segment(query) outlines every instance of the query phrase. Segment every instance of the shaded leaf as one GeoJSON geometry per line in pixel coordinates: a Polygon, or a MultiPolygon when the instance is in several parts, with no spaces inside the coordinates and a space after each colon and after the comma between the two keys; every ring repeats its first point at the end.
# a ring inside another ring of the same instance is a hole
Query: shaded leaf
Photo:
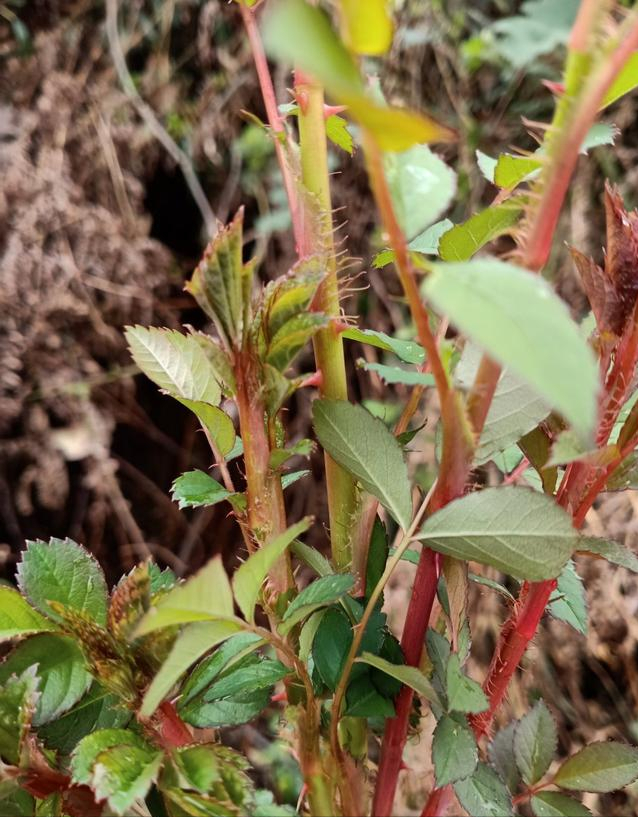
{"type": "Polygon", "coordinates": [[[524,781],[529,785],[533,785],[539,781],[548,770],[557,747],[558,736],[555,722],[551,714],[541,699],[515,726],[514,749],[517,766],[524,781]]]}
{"type": "Polygon", "coordinates": [[[438,722],[433,734],[432,755],[435,771],[436,785],[440,787],[468,777],[473,774],[478,762],[478,748],[473,733],[464,720],[457,719],[448,715],[443,715],[438,722]]]}
{"type": "Polygon", "coordinates": [[[625,568],[633,572],[638,573],[638,558],[635,553],[623,545],[612,540],[608,540],[591,537],[585,537],[579,540],[578,549],[601,556],[609,562],[625,568]]]}
{"type": "Polygon", "coordinates": [[[372,682],[370,675],[366,673],[350,682],[346,692],[346,703],[345,714],[353,717],[376,718],[386,718],[395,716],[395,709],[392,701],[378,691],[372,682]]]}
{"type": "MultiPolygon", "coordinates": [[[[504,369],[501,373],[481,434],[480,441],[475,453],[475,464],[482,464],[494,458],[496,453],[504,451],[537,426],[551,411],[549,404],[538,395],[537,391],[529,386],[509,369],[504,369]]],[[[482,352],[473,344],[466,344],[459,362],[454,372],[455,381],[463,388],[469,390],[472,386],[482,358],[482,352]]]]}
{"type": "Polygon", "coordinates": [[[512,793],[516,791],[520,780],[520,775],[517,767],[514,749],[514,739],[517,722],[513,721],[498,731],[488,746],[488,759],[512,793]]]}
{"type": "Polygon", "coordinates": [[[446,670],[446,687],[448,710],[469,713],[476,713],[485,711],[489,705],[488,701],[480,685],[464,674],[461,668],[458,653],[451,653],[448,659],[446,670]]]}
{"type": "Polygon", "coordinates": [[[470,777],[454,783],[454,790],[458,799],[462,806],[469,814],[484,817],[509,817],[512,813],[512,806],[511,799],[503,783],[495,771],[486,764],[479,762],[474,773],[470,777]]]}
{"type": "Polygon", "coordinates": [[[68,755],[82,738],[95,731],[108,728],[119,728],[125,726],[131,717],[131,711],[118,706],[120,700],[114,695],[108,693],[96,683],[87,694],[75,706],[53,722],[46,725],[38,730],[38,736],[43,740],[46,747],[57,750],[63,755],[68,755]]]}
{"type": "Polygon", "coordinates": [[[357,663],[365,663],[385,673],[398,681],[403,685],[408,686],[427,700],[431,702],[439,702],[438,696],[427,677],[418,668],[405,665],[400,665],[392,663],[379,656],[364,651],[356,660],[357,663]]]}
{"type": "Polygon", "coordinates": [[[409,245],[409,249],[415,252],[428,255],[437,255],[439,251],[441,237],[449,230],[454,227],[453,222],[448,219],[444,219],[429,226],[425,230],[410,241],[409,245]]]}
{"type": "Polygon", "coordinates": [[[353,640],[352,628],[348,619],[338,608],[330,608],[325,612],[314,638],[312,648],[312,655],[315,666],[323,682],[331,691],[335,690],[342,673],[345,662],[353,640]]]}
{"type": "Polygon", "coordinates": [[[537,581],[555,576],[560,572],[577,546],[577,536],[570,517],[549,497],[524,488],[508,486],[474,492],[452,502],[428,518],[418,536],[431,548],[456,558],[488,564],[515,577],[537,581]]]}
{"type": "Polygon", "coordinates": [[[266,354],[266,362],[282,372],[286,370],[295,357],[316,333],[327,326],[329,319],[324,314],[308,312],[294,317],[285,323],[277,332],[269,343],[266,354]]]}
{"type": "Polygon", "coordinates": [[[320,443],[330,456],[357,479],[365,490],[374,495],[391,514],[404,530],[408,529],[412,513],[412,501],[407,469],[400,445],[382,421],[374,417],[362,407],[343,401],[322,399],[313,402],[313,424],[320,443]]]}
{"type": "Polygon", "coordinates": [[[331,574],[317,579],[309,584],[299,595],[294,598],[285,611],[282,622],[279,628],[280,633],[285,634],[296,624],[321,607],[329,605],[337,601],[347,594],[354,585],[354,577],[350,575],[331,574]]]}

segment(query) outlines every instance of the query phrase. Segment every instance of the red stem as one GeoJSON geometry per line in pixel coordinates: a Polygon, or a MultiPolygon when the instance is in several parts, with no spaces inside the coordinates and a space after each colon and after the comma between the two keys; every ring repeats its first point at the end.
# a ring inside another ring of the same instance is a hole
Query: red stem
{"type": "Polygon", "coordinates": [[[304,231],[302,214],[297,193],[297,188],[286,152],[287,141],[286,130],[279,112],[274,87],[256,20],[255,11],[240,1],[239,6],[251,48],[269,125],[276,136],[273,140],[278,161],[281,171],[289,205],[296,245],[299,251],[303,244],[304,231]]]}

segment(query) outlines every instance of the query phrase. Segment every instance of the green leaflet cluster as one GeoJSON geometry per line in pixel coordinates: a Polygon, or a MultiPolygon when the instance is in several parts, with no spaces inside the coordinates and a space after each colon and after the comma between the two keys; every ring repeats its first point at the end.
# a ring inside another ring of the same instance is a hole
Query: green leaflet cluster
{"type": "MultiPolygon", "coordinates": [[[[558,736],[555,722],[545,703],[540,699],[522,719],[512,722],[496,733],[488,748],[488,753],[492,774],[500,779],[500,785],[520,802],[528,801],[535,817],[586,817],[592,813],[572,793],[577,792],[607,793],[631,784],[638,776],[638,749],[613,741],[592,743],[556,765],[554,761],[558,744],[558,736]]],[[[466,804],[460,796],[462,804],[467,808],[466,804]]]]}

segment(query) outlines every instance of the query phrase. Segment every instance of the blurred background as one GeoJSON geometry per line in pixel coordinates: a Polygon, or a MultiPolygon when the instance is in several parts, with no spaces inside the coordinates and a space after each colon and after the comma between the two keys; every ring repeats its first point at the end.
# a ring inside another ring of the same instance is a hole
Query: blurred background
{"type": "MultiPolygon", "coordinates": [[[[246,207],[247,252],[258,255],[263,280],[285,273],[294,260],[286,202],[270,139],[247,112],[263,117],[261,99],[236,5],[217,0],[0,0],[0,561],[5,579],[13,579],[15,559],[26,539],[70,536],[93,551],[112,582],[147,554],[184,576],[218,552],[232,565],[242,544],[237,527],[223,506],[181,512],[168,496],[171,483],[184,470],[209,467],[208,448],[192,415],[135,373],[121,331],[126,324],[206,327],[206,321],[182,287],[206,245],[206,217],[227,221],[241,203],[246,207]]],[[[491,201],[496,191],[478,169],[476,149],[490,156],[514,148],[535,149],[525,122],[549,121],[554,100],[544,81],[559,81],[565,41],[579,0],[396,0],[397,31],[392,53],[372,66],[389,101],[427,110],[461,132],[460,143],[436,151],[458,172],[458,193],[448,218],[459,222],[491,201]]],[[[589,606],[589,629],[583,636],[564,623],[548,619],[512,689],[505,715],[519,715],[541,694],[559,718],[562,754],[608,736],[638,742],[638,580],[624,570],[591,560],[579,564],[589,606]]],[[[563,215],[548,272],[578,319],[588,310],[566,243],[601,261],[604,238],[603,180],[617,182],[629,208],[638,204],[638,125],[635,92],[612,107],[604,118],[617,128],[616,145],[598,147],[581,160],[563,215]]],[[[382,246],[361,157],[331,146],[336,216],[344,251],[353,259],[344,311],[365,326],[408,338],[414,337],[391,266],[375,270],[372,260],[382,246]]],[[[473,587],[474,612],[472,675],[481,679],[508,604],[490,589],[473,587]]],[[[590,529],[636,547],[638,498],[627,491],[604,496],[588,518],[590,529]]],[[[356,367],[357,357],[379,351],[348,345],[352,395],[392,423],[406,398],[404,387],[384,387],[375,376],[356,367]]],[[[287,492],[291,519],[310,511],[326,521],[320,456],[316,456],[312,478],[287,492]]],[[[411,460],[425,489],[433,480],[435,406],[424,406],[411,460]]],[[[281,767],[282,783],[294,794],[296,774],[284,758],[273,757],[263,729],[243,726],[235,740],[249,744],[263,768],[281,767]]],[[[408,749],[414,774],[405,774],[401,790],[407,814],[419,805],[431,771],[424,763],[424,752],[417,742],[408,749]]],[[[404,565],[385,596],[394,624],[399,627],[414,567],[404,565]]],[[[310,396],[304,389],[288,407],[289,437],[307,434],[310,396]]],[[[609,815],[637,813],[637,794],[585,798],[609,815]]],[[[290,102],[288,74],[274,70],[280,103],[290,102]]],[[[487,464],[479,477],[487,482],[501,479],[495,466],[487,464]]],[[[322,525],[315,526],[312,545],[325,546],[322,525]]],[[[299,370],[312,370],[310,353],[299,370]]],[[[495,251],[510,249],[505,238],[495,251]]]]}

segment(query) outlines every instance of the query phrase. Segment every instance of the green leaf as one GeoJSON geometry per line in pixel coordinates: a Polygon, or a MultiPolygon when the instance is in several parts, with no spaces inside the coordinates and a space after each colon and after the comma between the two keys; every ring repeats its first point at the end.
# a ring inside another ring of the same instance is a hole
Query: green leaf
{"type": "Polygon", "coordinates": [[[282,489],[285,490],[286,489],[299,480],[307,476],[311,473],[310,470],[304,469],[296,471],[282,474],[281,479],[282,489]]]}
{"type": "Polygon", "coordinates": [[[326,576],[333,573],[333,569],[330,563],[317,549],[304,544],[299,540],[295,540],[291,546],[292,553],[314,571],[318,576],[326,576]]]}
{"type": "MultiPolygon", "coordinates": [[[[479,443],[475,453],[475,463],[479,465],[493,459],[498,452],[504,451],[537,426],[552,411],[546,401],[539,397],[537,391],[530,387],[509,369],[504,369],[501,374],[484,424],[479,443]]],[[[472,386],[482,358],[482,352],[473,344],[467,343],[454,373],[455,380],[461,388],[469,390],[472,386]]]]}
{"type": "Polygon", "coordinates": [[[225,457],[233,451],[236,440],[236,436],[233,422],[229,416],[219,408],[200,401],[194,401],[178,398],[181,403],[195,413],[202,425],[214,442],[221,455],[225,457]]]}
{"type": "Polygon", "coordinates": [[[493,158],[479,150],[475,150],[475,154],[477,159],[477,163],[481,172],[486,179],[494,184],[494,175],[497,163],[497,159],[493,158]]]}
{"type": "Polygon", "coordinates": [[[481,575],[469,572],[468,575],[468,580],[496,591],[503,596],[509,601],[513,602],[515,599],[513,595],[500,583],[481,575]]]}
{"type": "Polygon", "coordinates": [[[448,715],[443,715],[438,722],[433,734],[432,755],[437,786],[441,787],[468,777],[473,774],[478,762],[478,748],[473,733],[465,721],[458,720],[448,715]]]}
{"type": "Polygon", "coordinates": [[[591,537],[585,537],[579,540],[578,550],[586,551],[601,556],[609,562],[618,565],[638,574],[638,558],[635,553],[623,545],[612,540],[607,540],[591,537]]]}
{"type": "Polygon", "coordinates": [[[153,680],[144,697],[140,711],[140,717],[150,717],[184,672],[199,658],[215,646],[240,631],[241,625],[232,621],[221,621],[215,621],[194,623],[186,626],[176,640],[168,657],[153,680]]]}
{"type": "Polygon", "coordinates": [[[360,358],[357,363],[358,368],[375,373],[387,384],[403,384],[413,386],[417,385],[421,386],[430,387],[434,385],[434,379],[431,374],[422,372],[415,370],[407,370],[396,366],[392,366],[366,361],[360,358]]]}
{"type": "Polygon", "coordinates": [[[502,154],[498,159],[494,171],[494,183],[499,187],[505,189],[512,190],[522,182],[529,179],[536,174],[542,165],[542,161],[538,158],[514,155],[510,154],[502,154]]]}
{"type": "Polygon", "coordinates": [[[118,815],[125,815],[136,801],[141,800],[146,796],[151,786],[157,779],[164,760],[164,753],[148,745],[144,747],[125,745],[110,748],[100,753],[96,759],[91,782],[91,786],[97,800],[106,800],[110,808],[118,815]]]}
{"type": "Polygon", "coordinates": [[[18,636],[41,632],[55,629],[55,625],[31,607],[18,591],[9,587],[0,587],[0,641],[4,641],[18,636]]]}
{"type": "Polygon", "coordinates": [[[0,755],[4,760],[13,765],[17,765],[20,760],[21,750],[30,729],[38,698],[38,681],[35,671],[35,667],[30,667],[19,676],[12,676],[0,689],[0,755]]]}
{"type": "Polygon", "coordinates": [[[404,530],[408,529],[412,514],[412,504],[410,486],[407,470],[400,445],[382,421],[374,417],[363,408],[344,401],[322,399],[313,402],[313,424],[320,443],[333,459],[354,476],[366,491],[374,495],[391,514],[404,530]]]}
{"type": "Polygon", "coordinates": [[[17,570],[18,583],[21,590],[37,609],[56,620],[61,620],[60,616],[49,608],[49,602],[55,601],[72,610],[88,615],[101,625],[106,624],[107,606],[107,589],[103,572],[95,559],[82,547],[69,539],[61,540],[52,537],[48,543],[41,541],[28,541],[17,570]]]}
{"type": "Polygon", "coordinates": [[[605,488],[606,491],[617,491],[638,488],[638,453],[632,452],[621,464],[619,467],[614,470],[607,481],[605,488]]]}
{"type": "Polygon", "coordinates": [[[496,34],[495,46],[497,53],[511,63],[514,68],[520,69],[536,60],[540,55],[554,53],[558,47],[566,43],[579,6],[579,0],[561,0],[560,4],[552,0],[528,0],[522,6],[520,15],[500,18],[489,26],[488,32],[496,34]]]}
{"type": "Polygon", "coordinates": [[[604,793],[623,788],[638,778],[638,749],[621,743],[610,741],[589,744],[565,761],[556,773],[553,782],[562,788],[590,792],[604,793]]]}
{"type": "Polygon", "coordinates": [[[236,382],[231,359],[228,353],[223,349],[221,345],[208,335],[200,332],[193,334],[199,344],[204,352],[214,372],[215,377],[219,383],[223,393],[228,397],[234,397],[236,393],[236,382]]]}
{"type": "Polygon", "coordinates": [[[286,634],[290,629],[317,609],[334,603],[339,600],[351,590],[354,584],[354,576],[348,575],[331,574],[317,579],[309,584],[289,605],[284,614],[279,630],[282,635],[286,634]]]}
{"type": "Polygon", "coordinates": [[[57,751],[64,755],[69,755],[79,741],[87,735],[97,730],[109,728],[119,728],[125,726],[131,718],[131,711],[118,706],[119,700],[115,695],[107,693],[96,683],[82,700],[59,718],[38,730],[38,736],[43,740],[46,747],[57,751]]]}
{"type": "Polygon", "coordinates": [[[385,172],[392,197],[397,218],[407,238],[412,239],[437,220],[453,199],[456,189],[456,174],[425,145],[417,145],[402,153],[390,153],[385,156],[385,172]]]}
{"type": "Polygon", "coordinates": [[[359,342],[392,352],[404,362],[416,365],[424,364],[425,354],[423,348],[415,341],[407,341],[394,338],[382,332],[378,332],[373,330],[363,330],[356,328],[352,328],[345,330],[342,334],[343,338],[359,342]]]}
{"type": "Polygon", "coordinates": [[[634,52],[625,63],[623,67],[607,92],[603,101],[602,108],[609,106],[618,99],[638,87],[638,52],[634,52]]]}
{"type": "Polygon", "coordinates": [[[538,581],[558,575],[577,546],[577,535],[569,515],[548,496],[521,487],[508,486],[486,489],[472,493],[452,502],[428,518],[418,537],[433,549],[456,558],[487,564],[518,578],[538,581]]]}
{"type": "Polygon", "coordinates": [[[373,135],[382,150],[403,150],[417,144],[435,141],[451,141],[457,134],[426,117],[411,111],[379,105],[366,96],[358,68],[348,51],[336,35],[326,15],[319,9],[301,0],[281,0],[265,18],[263,33],[266,49],[275,57],[298,66],[319,80],[337,101],[348,106],[348,113],[373,135]],[[392,128],[388,128],[387,122],[392,120],[392,128]]]}
{"type": "Polygon", "coordinates": [[[409,249],[415,252],[427,255],[438,255],[441,237],[449,230],[454,227],[453,222],[448,219],[444,219],[431,225],[413,239],[409,244],[409,249]]]}
{"type": "Polygon", "coordinates": [[[332,691],[334,691],[341,676],[344,665],[353,640],[352,628],[346,616],[338,608],[330,608],[326,612],[321,621],[313,641],[312,650],[312,655],[316,669],[325,685],[332,691]]]}
{"type": "Polygon", "coordinates": [[[324,314],[308,312],[294,317],[285,323],[276,333],[269,343],[266,354],[266,362],[282,372],[286,370],[295,357],[319,330],[326,327],[328,323],[328,319],[324,314]]]}
{"type": "Polygon", "coordinates": [[[237,570],[233,577],[232,584],[236,602],[247,621],[252,622],[254,618],[254,612],[261,587],[269,571],[275,563],[298,536],[308,530],[311,520],[308,516],[286,530],[253,553],[237,570]]]}
{"type": "Polygon", "coordinates": [[[357,663],[365,663],[381,671],[400,682],[403,685],[408,686],[428,701],[432,702],[439,703],[439,699],[437,694],[427,677],[421,671],[415,667],[395,664],[388,661],[379,656],[364,651],[356,660],[357,663]]]}
{"type": "Polygon", "coordinates": [[[474,773],[469,777],[454,783],[454,790],[461,805],[469,814],[484,817],[509,817],[512,813],[512,805],[510,796],[502,781],[494,770],[485,763],[479,762],[474,773]]]}
{"type": "Polygon", "coordinates": [[[312,453],[315,447],[315,443],[309,439],[302,439],[293,445],[286,448],[277,448],[272,451],[270,456],[269,463],[270,467],[274,469],[280,468],[287,460],[295,456],[309,457],[312,453]]]}
{"type": "MultiPolygon", "coordinates": [[[[374,523],[369,545],[366,567],[365,597],[366,601],[369,599],[377,584],[381,578],[385,569],[389,553],[389,546],[388,539],[385,527],[379,518],[375,517],[374,523]]],[[[382,607],[383,601],[383,595],[379,598],[378,605],[382,607]]]]}
{"type": "Polygon", "coordinates": [[[386,718],[395,716],[395,709],[392,701],[383,695],[377,690],[368,673],[353,680],[349,683],[346,693],[346,703],[345,714],[352,717],[375,718],[386,718]]]}
{"type": "Polygon", "coordinates": [[[221,390],[215,370],[197,338],[192,335],[185,335],[175,330],[136,326],[126,328],[125,334],[132,357],[143,373],[164,391],[173,396],[192,401],[218,405],[221,398],[221,390]]]}
{"type": "Polygon", "coordinates": [[[187,705],[181,711],[183,719],[188,723],[198,728],[216,728],[244,724],[258,717],[268,705],[270,701],[270,689],[265,689],[249,693],[232,698],[219,699],[208,702],[187,705]]]}
{"type": "MultiPolygon", "coordinates": [[[[253,798],[253,786],[246,772],[248,764],[243,756],[226,747],[211,743],[178,748],[173,753],[173,759],[183,781],[182,785],[203,794],[214,792],[219,807],[225,807],[225,815],[242,813],[254,815],[253,811],[248,809],[253,798]],[[236,811],[233,806],[245,806],[242,812],[236,811]]],[[[200,814],[191,811],[185,813],[200,814]]]]}
{"type": "Polygon", "coordinates": [[[510,791],[515,793],[520,781],[520,775],[516,763],[514,748],[514,738],[517,721],[513,721],[498,731],[488,746],[488,754],[489,760],[510,791]]]}
{"type": "Polygon", "coordinates": [[[72,754],[70,768],[72,780],[76,785],[90,785],[93,767],[99,755],[108,749],[117,746],[127,746],[151,750],[150,744],[134,731],[127,729],[100,729],[88,735],[81,740],[72,754]]]}
{"type": "Polygon", "coordinates": [[[307,663],[312,649],[314,638],[326,611],[322,608],[311,614],[300,630],[299,637],[299,657],[302,662],[307,663]]]}
{"type": "Polygon", "coordinates": [[[548,607],[548,611],[555,619],[566,622],[578,632],[587,634],[588,614],[585,594],[582,580],[576,571],[574,563],[570,560],[559,576],[556,590],[552,594],[548,607]]]}
{"type": "Polygon", "coordinates": [[[461,668],[458,653],[453,653],[448,657],[446,672],[446,688],[449,711],[472,713],[482,712],[488,709],[489,703],[480,685],[464,674],[461,668]]]}
{"type": "Polygon", "coordinates": [[[35,813],[36,803],[33,797],[24,790],[19,788],[16,782],[7,796],[3,796],[0,800],[0,807],[3,817],[32,817],[35,813]]]}
{"type": "MultiPolygon", "coordinates": [[[[220,335],[225,341],[227,346],[235,346],[241,337],[243,308],[242,285],[244,270],[242,262],[243,224],[243,210],[240,209],[231,224],[219,231],[207,248],[203,258],[186,287],[201,307],[214,322],[220,335]]],[[[199,400],[206,399],[201,397],[192,397],[191,399],[199,400]]]]}
{"type": "Polygon", "coordinates": [[[78,702],[88,689],[92,681],[92,677],[85,669],[85,662],[83,654],[76,642],[69,638],[56,635],[42,634],[33,637],[19,644],[4,662],[0,666],[0,685],[6,684],[12,674],[20,675],[29,667],[37,665],[36,673],[39,680],[39,699],[33,719],[34,726],[38,727],[57,719],[78,702]]]}
{"type": "Polygon", "coordinates": [[[217,556],[210,560],[204,567],[188,580],[177,585],[167,593],[161,596],[155,604],[141,620],[134,631],[134,636],[139,637],[166,626],[218,618],[231,619],[234,615],[233,597],[229,581],[224,568],[221,557],[217,556]]]}
{"type": "Polygon", "coordinates": [[[496,361],[509,368],[531,386],[555,408],[585,437],[591,433],[595,424],[598,371],[593,355],[572,319],[565,305],[543,279],[513,265],[494,259],[481,259],[459,264],[433,264],[434,271],[425,282],[424,293],[458,328],[489,353],[496,361]]]}
{"type": "Polygon", "coordinates": [[[514,749],[517,766],[524,781],[530,786],[539,782],[548,769],[554,756],[557,746],[558,735],[554,719],[543,701],[539,700],[534,706],[518,723],[515,728],[514,749]]]}
{"type": "Polygon", "coordinates": [[[537,817],[592,817],[592,812],[580,802],[573,798],[557,792],[547,791],[543,791],[538,793],[532,797],[530,801],[533,813],[537,817]]]}
{"type": "Polygon", "coordinates": [[[194,470],[183,474],[174,481],[171,488],[173,500],[178,501],[179,509],[214,505],[234,495],[206,473],[200,470],[194,470]]]}
{"type": "MultiPolygon", "coordinates": [[[[580,151],[583,154],[597,147],[609,145],[613,145],[616,137],[619,133],[617,128],[612,124],[601,122],[596,122],[589,130],[581,146],[580,151]]],[[[634,85],[638,85],[637,81],[634,85]]]]}
{"type": "Polygon", "coordinates": [[[327,137],[331,142],[351,155],[353,154],[354,147],[352,135],[348,129],[346,120],[339,116],[333,114],[328,117],[325,124],[327,137]]]}
{"type": "Polygon", "coordinates": [[[204,700],[210,701],[236,695],[239,693],[248,694],[266,689],[270,689],[278,682],[290,674],[291,670],[277,660],[263,659],[225,674],[222,678],[212,684],[205,693],[204,700]]]}
{"type": "Polygon", "coordinates": [[[341,0],[341,7],[345,42],[354,53],[364,55],[380,55],[388,51],[392,42],[393,32],[393,25],[389,12],[387,0],[341,0]]]}
{"type": "Polygon", "coordinates": [[[222,676],[227,669],[238,661],[243,659],[261,646],[265,642],[257,635],[250,632],[241,632],[230,637],[211,654],[202,660],[190,674],[183,686],[178,704],[178,708],[189,703],[197,696],[203,693],[217,678],[222,676]]]}
{"type": "Polygon", "coordinates": [[[511,200],[500,205],[492,206],[473,216],[465,222],[455,226],[450,230],[443,234],[439,242],[439,255],[445,261],[465,261],[470,259],[484,246],[498,237],[508,232],[520,217],[522,210],[521,204],[511,200]]]}

